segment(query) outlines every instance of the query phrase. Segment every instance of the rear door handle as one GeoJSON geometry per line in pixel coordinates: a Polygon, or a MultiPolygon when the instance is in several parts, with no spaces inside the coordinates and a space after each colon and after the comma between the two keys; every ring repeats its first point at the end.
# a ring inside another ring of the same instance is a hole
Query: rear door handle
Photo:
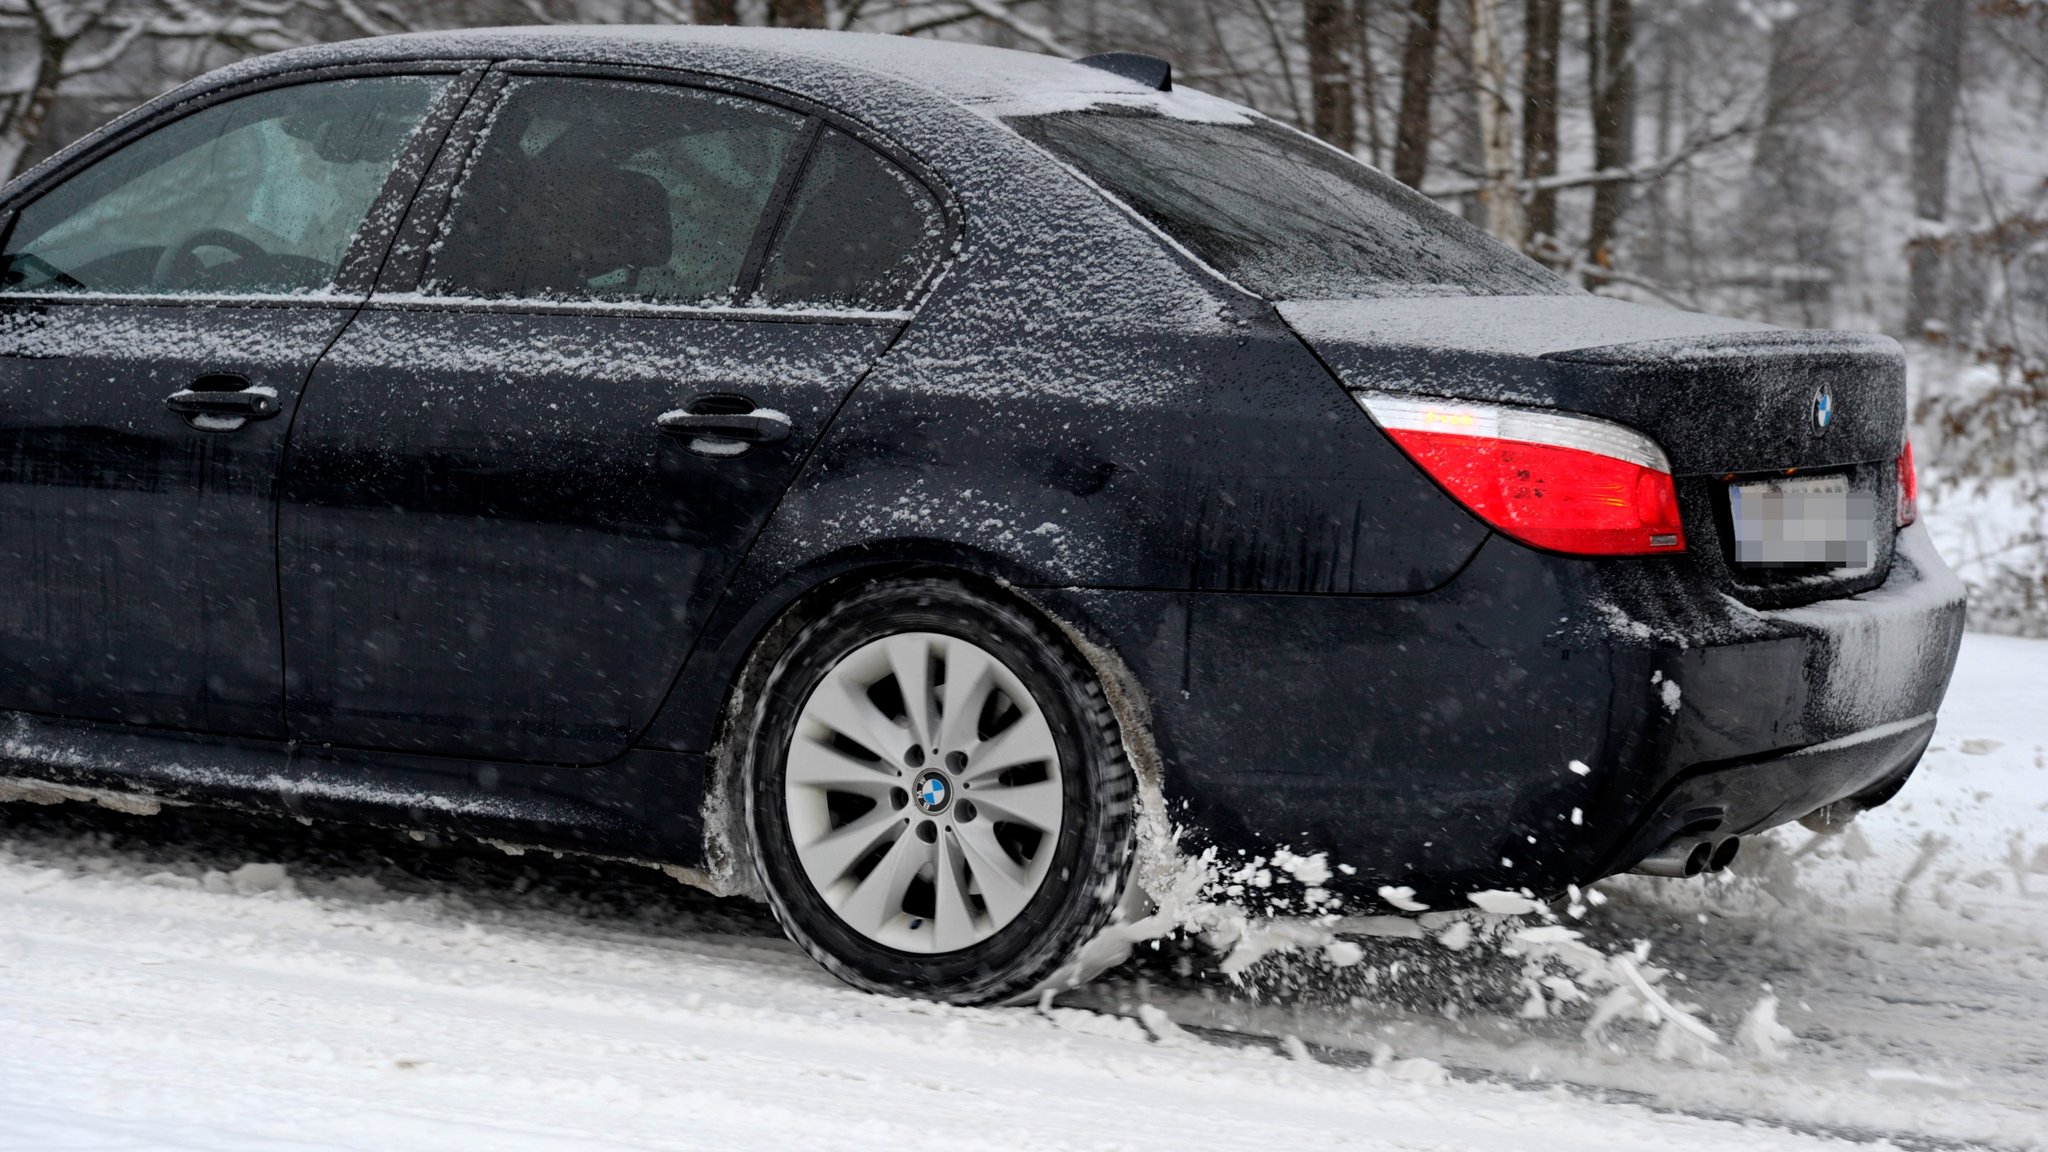
{"type": "Polygon", "coordinates": [[[788,416],[776,410],[754,407],[744,397],[710,396],[695,401],[689,408],[670,411],[659,416],[656,423],[662,432],[688,440],[689,450],[712,458],[742,455],[755,445],[777,443],[789,438],[793,424],[788,416]]]}
{"type": "Polygon", "coordinates": [[[244,377],[225,374],[203,376],[190,387],[173,393],[164,401],[168,410],[183,416],[195,427],[211,431],[226,431],[235,429],[250,421],[270,419],[279,413],[279,405],[274,390],[251,386],[244,377]]]}

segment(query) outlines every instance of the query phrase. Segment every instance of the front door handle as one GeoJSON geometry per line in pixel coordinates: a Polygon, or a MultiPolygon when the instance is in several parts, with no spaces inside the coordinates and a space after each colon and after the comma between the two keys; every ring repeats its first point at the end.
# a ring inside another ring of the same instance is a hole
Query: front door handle
{"type": "Polygon", "coordinates": [[[275,390],[253,386],[243,377],[225,374],[203,376],[190,387],[171,394],[164,403],[169,410],[183,416],[193,427],[208,431],[233,431],[252,421],[270,419],[280,412],[275,390]]]}
{"type": "Polygon", "coordinates": [[[687,439],[690,451],[709,457],[728,457],[742,455],[755,445],[781,442],[791,436],[792,422],[788,416],[776,410],[755,407],[742,397],[711,396],[701,398],[689,407],[664,413],[657,420],[658,427],[665,433],[687,439]]]}

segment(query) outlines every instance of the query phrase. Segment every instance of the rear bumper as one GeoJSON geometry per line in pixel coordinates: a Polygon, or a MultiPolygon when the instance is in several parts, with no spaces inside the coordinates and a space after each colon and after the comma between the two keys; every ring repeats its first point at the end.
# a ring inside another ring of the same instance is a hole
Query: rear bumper
{"type": "Polygon", "coordinates": [[[1902,531],[1885,584],[1860,595],[1774,612],[1732,608],[1766,634],[1745,642],[1659,653],[1659,663],[1681,688],[1685,705],[1636,771],[1637,784],[1624,790],[1608,815],[1631,828],[1587,878],[1625,870],[1682,830],[1744,835],[1794,820],[1832,802],[1856,798],[1875,804],[1893,793],[1926,748],[1960,645],[1965,608],[1963,587],[1934,551],[1923,527],[1902,531]]]}
{"type": "Polygon", "coordinates": [[[1602,875],[1628,869],[1681,834],[1747,834],[1783,824],[1838,801],[1859,799],[1871,806],[1888,799],[1910,774],[1932,737],[1936,718],[1930,714],[1882,725],[1787,753],[1739,763],[1695,765],[1672,781],[1637,821],[1634,829],[1598,871],[1602,875]]]}
{"type": "Polygon", "coordinates": [[[1689,557],[1595,563],[1544,555],[1495,537],[1451,584],[1428,595],[1390,598],[1042,590],[1032,594],[1114,647],[1146,692],[1172,814],[1188,847],[1217,846],[1224,861],[1322,852],[1336,873],[1328,885],[1352,912],[1376,910],[1382,885],[1406,886],[1433,908],[1462,906],[1468,893],[1498,888],[1550,893],[1627,868],[1681,827],[1743,834],[1786,822],[1833,801],[1882,792],[1916,763],[1949,680],[1963,626],[1963,590],[1917,527],[1903,532],[1887,582],[1863,595],[1787,610],[1755,610],[1723,594],[1689,557]]]}

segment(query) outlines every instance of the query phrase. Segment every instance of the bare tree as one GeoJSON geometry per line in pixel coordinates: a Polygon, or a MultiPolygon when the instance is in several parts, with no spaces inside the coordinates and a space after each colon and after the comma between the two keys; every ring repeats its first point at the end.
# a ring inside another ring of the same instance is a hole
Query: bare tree
{"type": "Polygon", "coordinates": [[[2048,201],[2024,131],[2048,106],[2048,19],[2032,0],[1363,0],[0,0],[0,163],[13,172],[89,128],[95,119],[242,54],[340,37],[494,24],[576,22],[770,23],[992,42],[1066,56],[1122,48],[1170,56],[1179,82],[1246,102],[1369,158],[1436,197],[1462,200],[1473,218],[1598,285],[1786,322],[1833,323],[1838,302],[1855,323],[1872,314],[1908,320],[1915,335],[1940,317],[1968,344],[1992,317],[2001,331],[2048,331],[2048,201]],[[1905,259],[1872,237],[1913,235],[1905,259]],[[2000,114],[1972,118],[1975,92],[2000,114]]]}
{"type": "Polygon", "coordinates": [[[1921,225],[1908,248],[1910,278],[1905,329],[1910,336],[1925,336],[1934,313],[1940,288],[1942,249],[1940,230],[1946,221],[1948,206],[1948,177],[1967,5],[1951,0],[1933,0],[1923,4],[1912,116],[1912,181],[1915,213],[1921,225]]]}
{"type": "Polygon", "coordinates": [[[1523,176],[1533,186],[1527,200],[1526,225],[1533,248],[1540,252],[1549,248],[1557,230],[1557,190],[1543,187],[1540,182],[1558,172],[1559,74],[1563,0],[1525,0],[1522,124],[1523,176]]]}
{"type": "Polygon", "coordinates": [[[36,156],[51,112],[66,82],[115,68],[141,41],[192,41],[217,43],[238,54],[286,47],[301,41],[279,18],[292,4],[239,0],[212,9],[192,0],[6,0],[0,3],[0,18],[12,17],[27,24],[35,40],[34,61],[25,78],[11,80],[0,92],[0,169],[10,178],[21,173],[36,156]]]}
{"type": "Polygon", "coordinates": [[[1487,230],[1518,249],[1527,245],[1527,231],[1523,213],[1514,146],[1516,124],[1509,100],[1509,67],[1501,42],[1497,6],[1499,0],[1467,0],[1471,63],[1475,81],[1481,157],[1484,171],[1484,186],[1480,194],[1487,230]]]}
{"type": "Polygon", "coordinates": [[[1312,129],[1318,137],[1348,152],[1355,148],[1356,124],[1353,81],[1348,49],[1354,36],[1344,0],[1304,0],[1304,35],[1308,56],[1312,129]]]}
{"type": "Polygon", "coordinates": [[[1359,102],[1363,109],[1365,141],[1370,162],[1376,166],[1382,163],[1384,143],[1380,117],[1380,77],[1372,48],[1372,18],[1375,0],[1353,0],[1351,11],[1352,25],[1352,48],[1356,61],[1360,85],[1359,102]]]}
{"type": "Polygon", "coordinates": [[[1441,16],[1439,0],[1410,0],[1402,65],[1402,89],[1396,127],[1396,138],[1393,164],[1395,177],[1410,186],[1420,188],[1426,173],[1431,133],[1431,103],[1441,16]]]}
{"type": "MultiPolygon", "coordinates": [[[[1589,95],[1594,133],[1594,169],[1601,172],[1626,168],[1633,157],[1633,91],[1634,85],[1632,0],[1586,0],[1589,95]]],[[[1613,267],[1612,247],[1626,202],[1627,184],[1621,180],[1595,184],[1586,248],[1589,285],[1601,281],[1599,271],[1613,267]]]]}

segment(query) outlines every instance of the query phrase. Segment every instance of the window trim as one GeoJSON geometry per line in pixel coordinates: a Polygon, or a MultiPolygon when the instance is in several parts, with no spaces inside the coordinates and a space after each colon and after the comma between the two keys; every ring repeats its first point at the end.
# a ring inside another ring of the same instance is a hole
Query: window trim
{"type": "MultiPolygon", "coordinates": [[[[732,299],[735,306],[745,306],[742,302],[756,298],[764,271],[775,242],[784,228],[803,178],[810,169],[826,126],[822,118],[814,114],[805,119],[800,137],[786,161],[756,226],[756,231],[736,280],[732,299]]],[[[910,295],[914,300],[923,286],[921,281],[910,295]]]]}
{"type": "Polygon", "coordinates": [[[901,325],[916,315],[964,247],[966,216],[956,196],[928,165],[867,125],[786,91],[711,73],[645,66],[503,59],[490,67],[448,134],[448,143],[422,181],[366,306],[382,311],[429,310],[544,315],[584,315],[901,325]],[[580,301],[423,294],[427,254],[445,226],[455,190],[467,174],[486,128],[514,79],[524,77],[609,80],[696,89],[758,102],[805,117],[799,137],[764,208],[729,304],[715,305],[596,300],[580,301]],[[822,306],[766,307],[741,303],[756,289],[770,248],[796,196],[800,182],[826,126],[837,128],[896,164],[930,195],[947,227],[937,256],[898,309],[847,309],[822,306]]]}
{"type": "Polygon", "coordinates": [[[242,97],[288,87],[376,76],[450,76],[449,86],[435,98],[396,159],[345,253],[332,284],[320,293],[95,293],[62,290],[0,293],[0,306],[16,302],[164,306],[168,305],[277,307],[289,304],[319,307],[355,306],[367,297],[395,238],[401,217],[438,157],[451,126],[468,102],[489,64],[475,60],[436,60],[413,62],[385,62],[288,70],[186,96],[176,90],[131,112],[38,165],[0,206],[0,250],[10,241],[21,209],[115,152],[172,123],[242,97]]]}
{"type": "Polygon", "coordinates": [[[430,311],[514,315],[579,315],[630,318],[682,318],[715,320],[889,325],[905,323],[917,315],[914,309],[886,310],[837,309],[822,307],[784,308],[732,305],[695,305],[609,300],[577,301],[430,295],[413,292],[386,292],[381,289],[360,305],[367,311],[430,311]]]}

